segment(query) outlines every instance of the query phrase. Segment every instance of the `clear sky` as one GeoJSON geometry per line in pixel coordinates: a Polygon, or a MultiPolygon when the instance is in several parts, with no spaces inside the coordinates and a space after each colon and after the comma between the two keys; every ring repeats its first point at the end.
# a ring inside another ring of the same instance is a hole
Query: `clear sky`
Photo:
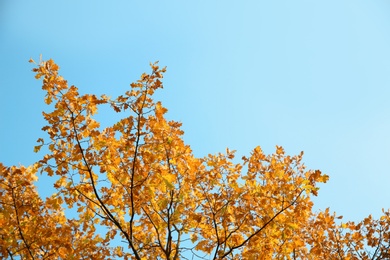
{"type": "MultiPolygon", "coordinates": [[[[251,149],[259,144],[267,154],[274,152],[275,145],[282,145],[290,155],[305,151],[304,161],[309,168],[322,170],[330,176],[330,181],[321,187],[315,206],[323,209],[328,207],[350,220],[359,220],[371,213],[378,217],[382,209],[390,207],[390,62],[390,2],[386,0],[364,0],[206,1],[86,1],[0,0],[0,106],[0,161],[7,165],[32,163],[43,154],[33,154],[33,147],[39,137],[44,136],[40,129],[44,123],[40,111],[47,109],[43,102],[43,93],[31,70],[33,66],[27,62],[31,57],[38,61],[40,53],[46,59],[53,58],[61,68],[61,74],[84,93],[106,94],[114,96],[127,90],[130,83],[138,79],[141,73],[149,70],[148,64],[157,60],[168,69],[164,81],[164,89],[157,96],[169,110],[168,117],[182,122],[186,140],[197,156],[224,151],[226,147],[237,150],[239,156],[250,153],[251,149]]],[[[102,120],[108,122],[113,118],[102,114],[102,120]]],[[[48,188],[41,183],[40,189],[48,188]]]]}

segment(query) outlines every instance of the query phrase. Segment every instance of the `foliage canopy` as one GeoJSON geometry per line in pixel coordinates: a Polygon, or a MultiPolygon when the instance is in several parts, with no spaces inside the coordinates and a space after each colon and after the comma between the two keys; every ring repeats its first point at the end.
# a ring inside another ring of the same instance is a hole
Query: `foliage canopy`
{"type": "Polygon", "coordinates": [[[46,92],[45,101],[52,108],[52,112],[42,112],[47,125],[42,128],[48,134],[49,140],[38,139],[37,152],[44,146],[47,152],[40,161],[28,167],[0,165],[0,257],[14,259],[216,259],[389,259],[390,237],[389,228],[390,216],[387,210],[379,220],[368,217],[361,222],[342,222],[340,217],[326,209],[321,212],[313,212],[312,196],[317,196],[319,183],[325,183],[329,177],[318,170],[306,170],[302,160],[303,153],[295,156],[286,155],[283,147],[277,146],[274,154],[267,155],[257,146],[248,157],[243,157],[241,163],[236,163],[234,151],[228,149],[223,153],[198,158],[194,156],[189,145],[185,144],[180,123],[165,119],[166,108],[152,98],[155,91],[163,87],[161,80],[165,71],[157,63],[151,64],[151,74],[142,74],[138,81],[131,84],[131,89],[113,100],[105,95],[98,97],[93,94],[80,95],[76,86],[68,86],[67,81],[58,74],[59,68],[52,60],[39,62],[34,70],[36,79],[43,79],[42,89],[46,92]],[[95,116],[99,107],[106,105],[125,116],[109,127],[101,127],[95,116]],[[54,177],[56,193],[47,198],[40,198],[35,185],[39,172],[54,177]],[[66,209],[73,209],[71,215],[66,209]]]}

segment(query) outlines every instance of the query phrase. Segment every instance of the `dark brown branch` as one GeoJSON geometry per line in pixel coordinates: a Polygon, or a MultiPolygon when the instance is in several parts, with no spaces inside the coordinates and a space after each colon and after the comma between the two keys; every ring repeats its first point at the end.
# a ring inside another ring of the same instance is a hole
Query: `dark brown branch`
{"type": "Polygon", "coordinates": [[[78,132],[75,124],[73,111],[68,107],[69,112],[70,110],[71,116],[71,120],[73,128],[73,131],[75,135],[75,139],[83,160],[84,164],[87,168],[87,171],[91,180],[91,183],[95,196],[99,202],[103,211],[108,217],[117,227],[126,238],[128,240],[129,244],[132,249],[136,259],[141,260],[140,255],[139,257],[138,253],[133,244],[133,242],[128,233],[124,230],[119,222],[115,218],[109,210],[101,199],[98,193],[93,176],[92,169],[88,162],[86,158],[78,136],[78,132]]]}
{"type": "MultiPolygon", "coordinates": [[[[133,237],[133,224],[135,215],[134,204],[134,180],[136,165],[138,153],[140,139],[141,137],[141,123],[140,125],[141,117],[141,113],[138,113],[137,124],[137,135],[133,160],[131,172],[131,176],[130,183],[131,181],[130,192],[131,213],[130,217],[129,226],[130,237],[129,235],[128,239],[130,244],[136,256],[136,258],[140,260],[140,258],[133,245],[130,241],[133,237]]],[[[143,103],[142,102],[141,110],[144,107],[146,99],[146,93],[145,91],[143,103]]]]}
{"type": "Polygon", "coordinates": [[[157,227],[152,220],[150,216],[142,206],[142,210],[143,210],[145,214],[148,218],[156,232],[157,236],[158,244],[159,242],[159,246],[164,252],[164,248],[163,246],[160,238],[160,234],[157,227]]]}
{"type": "Polygon", "coordinates": [[[300,191],[296,198],[286,207],[283,207],[259,229],[249,236],[243,242],[236,246],[230,248],[228,252],[227,252],[221,257],[222,259],[227,256],[234,251],[234,250],[239,248],[246,244],[250,239],[258,234],[263,230],[277,217],[289,208],[294,205],[299,198],[303,192],[303,191],[304,190],[300,191]]]}
{"type": "Polygon", "coordinates": [[[32,259],[36,259],[35,258],[33,254],[29,244],[27,243],[26,239],[23,234],[21,227],[21,223],[20,222],[18,208],[16,204],[16,199],[14,189],[14,187],[11,187],[12,198],[15,210],[16,217],[17,223],[18,232],[21,237],[22,240],[26,247],[28,251],[28,252],[32,259]]]}

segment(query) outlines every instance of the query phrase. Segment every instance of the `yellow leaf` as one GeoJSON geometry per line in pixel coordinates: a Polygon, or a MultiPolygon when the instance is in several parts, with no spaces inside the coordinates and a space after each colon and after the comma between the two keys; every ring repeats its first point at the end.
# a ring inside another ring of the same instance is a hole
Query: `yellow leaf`
{"type": "Polygon", "coordinates": [[[197,241],[198,239],[197,235],[194,233],[192,233],[190,237],[191,237],[191,242],[193,243],[197,241]]]}
{"type": "Polygon", "coordinates": [[[43,145],[36,145],[38,146],[34,146],[34,151],[35,153],[39,152],[42,146],[43,145]]]}
{"type": "Polygon", "coordinates": [[[67,251],[66,248],[62,247],[61,246],[58,250],[58,253],[61,258],[65,259],[67,255],[67,251]]]}
{"type": "Polygon", "coordinates": [[[44,98],[46,99],[44,100],[47,105],[50,105],[52,103],[52,99],[50,95],[48,95],[44,98]]]}

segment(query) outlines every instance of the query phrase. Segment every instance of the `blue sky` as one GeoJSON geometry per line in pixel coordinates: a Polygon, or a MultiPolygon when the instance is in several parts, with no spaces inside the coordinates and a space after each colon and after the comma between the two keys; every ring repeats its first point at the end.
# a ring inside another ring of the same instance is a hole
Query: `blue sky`
{"type": "MultiPolygon", "coordinates": [[[[53,58],[61,68],[61,74],[84,93],[106,94],[114,96],[127,90],[130,83],[138,79],[141,73],[149,70],[148,64],[157,60],[168,69],[164,81],[164,89],[157,96],[169,110],[168,117],[182,122],[186,140],[197,156],[224,151],[226,147],[237,150],[239,157],[250,152],[255,146],[260,145],[266,153],[273,153],[275,145],[282,145],[290,155],[305,151],[304,161],[309,168],[322,170],[330,176],[330,181],[321,187],[315,206],[322,209],[329,207],[347,219],[358,220],[370,214],[378,217],[382,208],[390,208],[390,112],[390,2],[386,0],[268,1],[67,1],[21,1],[1,0],[0,5],[0,88],[2,100],[0,104],[0,160],[7,165],[32,163],[43,154],[33,154],[33,147],[39,137],[44,136],[40,129],[44,123],[40,112],[46,109],[39,81],[35,80],[28,59],[39,60],[40,53],[46,59],[53,58]]],[[[102,121],[109,122],[113,118],[102,113],[102,121]]],[[[44,182],[39,189],[46,189],[44,182]]]]}

